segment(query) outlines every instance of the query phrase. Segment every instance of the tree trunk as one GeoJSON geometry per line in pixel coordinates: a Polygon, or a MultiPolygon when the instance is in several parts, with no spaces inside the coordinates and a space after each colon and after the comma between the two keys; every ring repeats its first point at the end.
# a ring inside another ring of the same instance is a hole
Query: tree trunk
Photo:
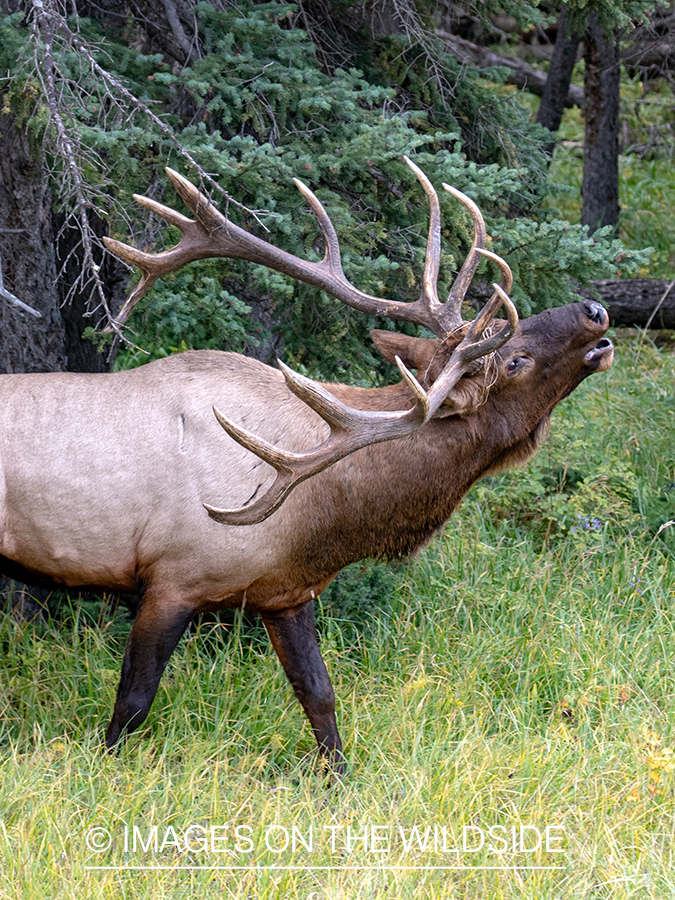
{"type": "MultiPolygon", "coordinates": [[[[66,351],[66,370],[73,372],[104,372],[109,370],[110,364],[107,352],[99,352],[93,342],[82,337],[84,330],[97,326],[101,312],[88,315],[89,299],[89,289],[83,291],[76,286],[83,264],[79,228],[63,228],[64,215],[58,214],[53,217],[53,230],[56,234],[56,251],[58,268],[57,283],[61,307],[61,315],[66,351]]],[[[128,270],[120,260],[110,254],[101,255],[95,258],[100,267],[99,274],[103,283],[111,312],[114,316],[121,308],[126,298],[129,278],[128,270]]],[[[88,223],[99,238],[108,233],[107,224],[90,209],[88,223]]]]}
{"type": "MultiPolygon", "coordinates": [[[[96,323],[95,317],[86,318],[86,295],[70,290],[81,268],[81,258],[74,245],[79,241],[79,232],[65,230],[61,235],[62,218],[52,216],[51,197],[47,175],[40,162],[33,159],[26,131],[17,129],[10,114],[0,115],[0,257],[5,287],[22,301],[41,313],[41,319],[27,314],[0,296],[0,373],[67,371],[108,371],[106,355],[98,352],[92,342],[82,339],[82,332],[96,323]],[[60,260],[68,260],[62,273],[60,260]]],[[[121,307],[128,275],[121,263],[106,260],[100,272],[111,295],[111,309],[121,307]]],[[[92,217],[92,225],[102,232],[106,226],[92,217]]]]}
{"type": "MultiPolygon", "coordinates": [[[[568,104],[568,98],[572,73],[576,60],[580,36],[577,32],[567,33],[567,6],[563,3],[558,22],[558,27],[554,49],[536,121],[554,133],[559,130],[564,110],[568,104]]],[[[550,144],[550,152],[552,152],[554,144],[550,144]]]]}
{"type": "MultiPolygon", "coordinates": [[[[627,278],[595,280],[585,287],[575,286],[575,291],[582,296],[594,300],[600,300],[608,310],[612,324],[616,326],[636,327],[675,330],[675,281],[644,278],[627,278]]],[[[486,282],[474,282],[469,289],[468,300],[478,312],[487,302],[492,294],[492,287],[486,282]]]]}
{"type": "Polygon", "coordinates": [[[584,86],[585,104],[584,109],[585,129],[582,191],[582,224],[589,226],[590,233],[603,226],[617,224],[619,215],[618,184],[618,125],[620,74],[620,67],[618,43],[614,35],[606,35],[598,25],[596,17],[591,14],[584,39],[585,79],[584,86]]]}
{"type": "Polygon", "coordinates": [[[32,159],[26,132],[16,129],[11,115],[0,115],[0,251],[5,287],[21,300],[41,313],[42,318],[38,319],[26,314],[0,296],[0,372],[32,372],[65,370],[66,366],[66,349],[59,294],[56,282],[56,263],[51,211],[51,195],[45,174],[39,164],[32,159]]]}

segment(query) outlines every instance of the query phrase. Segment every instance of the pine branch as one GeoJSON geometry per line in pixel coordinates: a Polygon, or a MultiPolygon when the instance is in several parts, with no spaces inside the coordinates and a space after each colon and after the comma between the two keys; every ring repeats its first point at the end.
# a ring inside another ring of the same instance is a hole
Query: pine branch
{"type": "MultiPolygon", "coordinates": [[[[64,19],[59,16],[54,18],[57,28],[66,40],[89,64],[93,73],[97,75],[136,110],[146,116],[192,165],[200,178],[225,198],[228,204],[232,204],[253,217],[267,232],[268,230],[258,216],[265,214],[270,215],[265,209],[252,210],[234,198],[218,184],[206,170],[201,166],[178,138],[172,129],[143,102],[124,86],[120,80],[98,64],[85,43],[71,31],[64,19]]],[[[42,5],[44,0],[31,0],[32,3],[42,5]]]]}

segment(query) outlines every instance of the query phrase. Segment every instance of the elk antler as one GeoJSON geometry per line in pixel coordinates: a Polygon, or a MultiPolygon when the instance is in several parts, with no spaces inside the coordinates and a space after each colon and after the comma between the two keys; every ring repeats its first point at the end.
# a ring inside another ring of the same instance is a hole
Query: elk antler
{"type": "MultiPolygon", "coordinates": [[[[324,290],[349,306],[370,314],[421,324],[442,338],[462,324],[461,305],[485,245],[486,231],[482,216],[476,205],[461,192],[446,184],[442,185],[470,211],[474,224],[474,242],[445,304],[439,302],[436,288],[440,259],[440,206],[436,192],[426,176],[412,161],[403,157],[425,189],[430,205],[430,224],[421,298],[414,302],[392,301],[362,293],[348,281],[343,273],[337,234],[322,204],[310,189],[296,178],[294,182],[311,207],[321,227],[325,244],[325,258],[318,263],[296,257],[247,232],[223,216],[193,184],[170,168],[165,169],[175,189],[195,215],[193,220],[150,198],[133,194],[136,201],[180,229],[182,237],[178,245],[161,253],[153,254],[138,250],[111,238],[103,238],[106,248],[126,261],[139,267],[144,274],[116,318],[115,325],[122,325],[138,302],[157,279],[199,259],[219,257],[248,260],[276,270],[324,290]]],[[[513,282],[508,265],[497,257],[484,252],[503,269],[502,288],[507,294],[513,282]]]]}
{"type": "Polygon", "coordinates": [[[210,516],[223,524],[242,525],[259,523],[273,513],[296,485],[365,445],[390,440],[418,430],[436,413],[452,388],[469,369],[472,362],[496,350],[510,338],[518,323],[518,315],[507,293],[513,283],[510,268],[504,260],[485,248],[486,230],[479,208],[466,196],[446,184],[442,185],[468,208],[474,223],[474,242],[445,303],[438,301],[437,287],[440,259],[440,204],[435,190],[423,172],[408,157],[403,157],[426,191],[430,206],[430,223],[421,297],[413,303],[386,300],[363,293],[349,283],[343,273],[336,231],[322,204],[309,188],[295,178],[295,184],[309,203],[321,227],[325,244],[325,258],[319,263],[302,260],[250,234],[227,220],[193,184],[171,169],[166,170],[176,190],[195,214],[195,221],[149,198],[133,195],[137,201],[178,227],[183,235],[178,245],[160,254],[145,253],[108,238],[103,238],[109,250],[140,267],[144,275],[115,320],[121,325],[155,280],[191,261],[211,257],[239,258],[259,263],[323,289],[350,306],[365,312],[424,325],[442,339],[462,325],[461,304],[482,254],[501,268],[501,285],[495,285],[493,296],[478,315],[430,389],[426,392],[398,357],[396,363],[416,401],[409,410],[372,412],[353,409],[340,402],[326,388],[278,362],[290,390],[331,425],[330,435],[321,445],[307,452],[297,453],[281,450],[233,423],[214,408],[218,421],[232,438],[276,469],[277,477],[269,491],[248,506],[230,510],[205,506],[210,516]],[[508,319],[497,333],[483,340],[479,339],[501,305],[505,307],[508,319]]]}

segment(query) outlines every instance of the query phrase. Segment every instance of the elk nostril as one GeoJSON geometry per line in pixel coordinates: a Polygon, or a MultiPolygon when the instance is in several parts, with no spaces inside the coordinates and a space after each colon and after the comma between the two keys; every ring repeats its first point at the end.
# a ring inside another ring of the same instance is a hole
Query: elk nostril
{"type": "Polygon", "coordinates": [[[583,303],[584,311],[588,318],[595,323],[601,325],[606,323],[608,318],[607,312],[600,302],[588,300],[583,303]]]}
{"type": "Polygon", "coordinates": [[[613,346],[611,341],[603,337],[596,346],[596,349],[606,349],[613,346]]]}

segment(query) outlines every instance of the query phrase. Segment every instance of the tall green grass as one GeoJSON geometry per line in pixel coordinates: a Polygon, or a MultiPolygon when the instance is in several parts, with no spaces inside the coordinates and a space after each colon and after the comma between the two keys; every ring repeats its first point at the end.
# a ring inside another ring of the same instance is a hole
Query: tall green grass
{"type": "Polygon", "coordinates": [[[675,578],[671,538],[670,487],[675,479],[674,360],[641,340],[621,345],[612,371],[590,379],[555,411],[551,439],[529,467],[480,483],[441,537],[394,576],[364,573],[373,598],[369,615],[363,615],[351,574],[320,615],[322,649],[337,692],[339,721],[352,773],[346,784],[328,789],[316,764],[313,735],[266,641],[256,630],[207,622],[183,640],[170,664],[146,726],[114,757],[100,753],[101,733],[112,708],[127,623],[122,613],[107,627],[74,615],[61,623],[0,619],[0,891],[1,898],[364,898],[674,898],[675,578]],[[172,845],[124,850],[124,828],[158,826],[159,841],[192,825],[247,827],[253,852],[186,852],[172,845]],[[495,826],[560,826],[562,852],[473,850],[479,831],[495,826]],[[403,846],[397,827],[445,828],[450,852],[403,846]],[[265,846],[265,835],[274,824],[314,835],[314,846],[277,853],[265,846]],[[366,825],[393,837],[388,853],[345,840],[347,825],[358,838],[366,825]],[[112,846],[100,854],[86,847],[91,828],[107,828],[112,846]],[[175,866],[256,866],[245,871],[175,866]],[[333,852],[328,826],[342,826],[333,852]],[[472,846],[463,853],[461,837],[464,826],[472,846]],[[91,870],[90,866],[155,866],[91,870]],[[387,589],[377,602],[377,584],[387,589]]]}

